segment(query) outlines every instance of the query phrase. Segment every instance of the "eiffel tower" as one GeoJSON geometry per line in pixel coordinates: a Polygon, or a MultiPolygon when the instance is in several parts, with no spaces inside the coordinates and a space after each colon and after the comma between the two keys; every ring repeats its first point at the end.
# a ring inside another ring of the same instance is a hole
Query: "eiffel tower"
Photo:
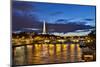
{"type": "Polygon", "coordinates": [[[43,30],[42,34],[46,34],[46,23],[47,22],[43,21],[43,30]]]}

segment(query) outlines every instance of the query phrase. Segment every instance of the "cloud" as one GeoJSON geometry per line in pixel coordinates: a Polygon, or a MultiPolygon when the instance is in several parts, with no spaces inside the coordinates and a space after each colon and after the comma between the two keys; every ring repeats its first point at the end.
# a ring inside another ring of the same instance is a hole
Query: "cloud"
{"type": "Polygon", "coordinates": [[[55,23],[59,23],[63,24],[70,23],[70,20],[73,20],[75,18],[71,18],[67,19],[59,19],[55,21],[55,23]]]}
{"type": "Polygon", "coordinates": [[[82,30],[78,30],[71,32],[69,32],[65,35],[70,36],[82,36],[87,35],[92,31],[94,30],[92,29],[84,29],[82,30]]]}
{"type": "Polygon", "coordinates": [[[79,32],[87,32],[92,30],[90,29],[84,29],[82,30],[78,30],[74,31],[78,33],[79,32]]]}
{"type": "Polygon", "coordinates": [[[89,31],[87,32],[69,32],[65,35],[68,36],[84,36],[89,34],[91,32],[89,31]]]}
{"type": "Polygon", "coordinates": [[[12,6],[13,10],[12,8],[12,30],[20,30],[20,29],[33,27],[37,28],[37,27],[39,24],[39,22],[37,17],[34,13],[36,9],[37,10],[34,6],[33,3],[29,2],[17,1],[13,1],[12,6]],[[38,25],[37,24],[38,22],[38,25]]]}
{"type": "Polygon", "coordinates": [[[40,23],[36,17],[34,16],[30,17],[32,16],[19,16],[18,14],[18,16],[15,14],[13,14],[12,17],[12,29],[15,30],[16,30],[24,28],[34,28],[32,27],[37,28],[37,26],[40,26],[41,28],[40,23]]]}
{"type": "Polygon", "coordinates": [[[75,18],[71,18],[69,19],[59,19],[55,21],[55,23],[60,24],[69,24],[67,23],[71,24],[84,25],[88,22],[84,21],[80,21],[82,20],[78,21],[70,21],[74,19],[75,18]]]}
{"type": "Polygon", "coordinates": [[[87,21],[94,21],[94,19],[89,18],[87,18],[83,20],[87,21]]]}
{"type": "Polygon", "coordinates": [[[59,19],[54,22],[57,23],[64,24],[68,22],[68,20],[66,19],[59,19]]]}
{"type": "Polygon", "coordinates": [[[23,28],[26,30],[34,30],[32,31],[37,30],[41,30],[37,28],[23,28]]]}
{"type": "Polygon", "coordinates": [[[64,33],[68,32],[72,32],[78,30],[90,29],[94,28],[88,25],[85,25],[73,23],[60,24],[50,24],[50,22],[47,26],[49,27],[47,27],[48,31],[53,32],[66,32],[64,33]],[[52,29],[54,30],[49,30],[52,29]]]}

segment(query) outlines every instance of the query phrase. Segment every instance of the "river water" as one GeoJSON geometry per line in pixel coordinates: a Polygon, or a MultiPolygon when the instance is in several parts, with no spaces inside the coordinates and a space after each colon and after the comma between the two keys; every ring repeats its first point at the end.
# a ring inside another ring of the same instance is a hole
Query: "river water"
{"type": "Polygon", "coordinates": [[[24,46],[20,47],[16,47],[16,49],[14,51],[14,56],[13,60],[15,61],[13,61],[15,65],[21,65],[34,64],[32,65],[37,64],[42,64],[57,63],[63,63],[67,62],[65,63],[70,62],[78,62],[82,61],[81,57],[82,59],[82,51],[80,47],[79,48],[79,44],[36,44],[32,45],[27,45],[27,48],[25,52],[24,46]]]}

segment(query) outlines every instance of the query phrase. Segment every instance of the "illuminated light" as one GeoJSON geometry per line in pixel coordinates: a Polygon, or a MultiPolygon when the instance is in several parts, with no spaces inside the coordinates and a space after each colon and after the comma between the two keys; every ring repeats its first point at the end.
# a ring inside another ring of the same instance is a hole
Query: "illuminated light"
{"type": "Polygon", "coordinates": [[[66,48],[66,44],[63,44],[64,48],[66,48]]]}
{"type": "Polygon", "coordinates": [[[74,48],[75,46],[75,44],[71,44],[71,48],[74,48]]]}
{"type": "Polygon", "coordinates": [[[52,44],[50,44],[49,47],[50,47],[49,51],[50,55],[53,55],[54,53],[54,49],[57,49],[53,47],[55,46],[52,44]]]}
{"type": "Polygon", "coordinates": [[[79,44],[77,44],[77,56],[79,61],[83,59],[81,58],[82,56],[82,52],[80,46],[79,48],[79,44]]]}
{"type": "Polygon", "coordinates": [[[44,42],[50,42],[50,40],[44,40],[44,42]]]}
{"type": "Polygon", "coordinates": [[[90,41],[93,42],[93,40],[90,41]]]}
{"type": "Polygon", "coordinates": [[[40,56],[40,51],[37,50],[35,54],[35,56],[40,56]]]}
{"type": "Polygon", "coordinates": [[[87,61],[93,60],[93,55],[84,55],[84,60],[87,61]]]}
{"type": "Polygon", "coordinates": [[[19,50],[23,47],[16,47],[16,50],[19,50]]]}
{"type": "Polygon", "coordinates": [[[78,46],[77,50],[80,54],[79,50],[80,52],[81,48],[79,47],[79,43],[78,45],[77,48],[78,46]]]}
{"type": "Polygon", "coordinates": [[[88,37],[84,37],[87,39],[88,39],[88,37]]]}
{"type": "Polygon", "coordinates": [[[71,40],[74,42],[79,42],[79,40],[75,39],[76,40],[71,40]]]}
{"type": "Polygon", "coordinates": [[[70,45],[71,47],[70,51],[71,50],[70,54],[71,52],[70,58],[71,56],[70,61],[73,62],[74,60],[74,56],[73,58],[74,52],[75,48],[74,50],[75,46],[75,44],[72,44],[70,45]]]}
{"type": "Polygon", "coordinates": [[[75,42],[75,40],[71,40],[74,42],[75,42]]]}
{"type": "Polygon", "coordinates": [[[39,49],[41,46],[41,44],[39,44],[39,49]]]}
{"type": "Polygon", "coordinates": [[[90,40],[87,40],[87,42],[90,42],[90,40]]]}
{"type": "Polygon", "coordinates": [[[27,45],[27,48],[32,48],[32,45],[27,45]]]}
{"type": "Polygon", "coordinates": [[[27,43],[25,44],[30,44],[30,41],[28,40],[24,41],[27,43]]]}
{"type": "Polygon", "coordinates": [[[36,49],[37,49],[37,45],[39,44],[34,44],[36,49]]]}
{"type": "Polygon", "coordinates": [[[71,49],[71,55],[74,55],[74,51],[75,45],[73,44],[70,45],[71,47],[70,51],[71,49]]]}
{"type": "Polygon", "coordinates": [[[68,45],[64,44],[63,46],[63,50],[66,50],[66,46],[68,45]]]}
{"type": "Polygon", "coordinates": [[[66,40],[59,39],[61,40],[57,40],[60,42],[64,42],[66,40]]]}
{"type": "Polygon", "coordinates": [[[50,55],[53,55],[54,54],[53,50],[49,50],[50,55]]]}
{"type": "Polygon", "coordinates": [[[79,42],[79,40],[76,40],[76,42],[79,42]]]}
{"type": "Polygon", "coordinates": [[[61,49],[60,44],[57,44],[57,48],[56,46],[57,52],[60,51],[60,47],[61,49]]]}
{"type": "Polygon", "coordinates": [[[51,44],[48,46],[52,47],[55,45],[51,44]]]}

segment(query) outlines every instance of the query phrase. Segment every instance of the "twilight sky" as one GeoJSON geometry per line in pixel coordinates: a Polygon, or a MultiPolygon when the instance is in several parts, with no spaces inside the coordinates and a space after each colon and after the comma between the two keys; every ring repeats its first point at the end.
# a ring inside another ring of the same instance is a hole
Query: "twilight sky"
{"type": "Polygon", "coordinates": [[[95,27],[95,6],[88,6],[84,5],[86,6],[81,5],[65,4],[57,4],[51,3],[53,4],[48,3],[32,2],[15,1],[13,1],[12,8],[12,28],[13,30],[17,30],[25,28],[34,28],[38,29],[37,28],[41,29],[41,25],[43,20],[45,20],[48,25],[49,28],[51,28],[51,27],[55,29],[56,25],[58,29],[60,27],[60,28],[66,29],[66,27],[67,25],[67,28],[67,29],[70,28],[70,30],[65,30],[63,31],[66,32],[64,31],[69,32],[73,32],[71,31],[90,29],[93,27],[95,27]],[[74,26],[73,28],[73,24],[75,26],[77,27],[77,29],[73,29],[75,28],[74,26]],[[71,25],[72,25],[72,26],[70,26],[69,28],[68,26],[71,25]],[[40,28],[38,27],[40,24],[40,28]],[[61,28],[61,26],[58,25],[62,25],[62,26],[61,28]],[[55,26],[55,27],[53,26],[54,24],[55,26]],[[63,26],[65,26],[64,28],[63,27],[63,26]]]}

